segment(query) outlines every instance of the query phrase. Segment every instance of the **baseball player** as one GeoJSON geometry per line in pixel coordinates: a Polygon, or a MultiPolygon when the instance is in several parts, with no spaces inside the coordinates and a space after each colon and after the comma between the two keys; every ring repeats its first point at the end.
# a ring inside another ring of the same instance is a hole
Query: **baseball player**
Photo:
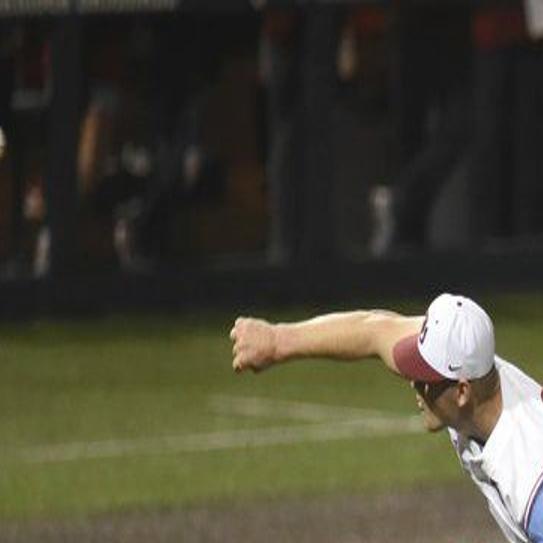
{"type": "Polygon", "coordinates": [[[250,318],[238,318],[230,334],[233,342],[233,366],[236,373],[249,369],[256,372],[288,360],[313,357],[328,357],[334,359],[360,359],[378,356],[389,369],[412,383],[425,427],[432,432],[446,428],[462,466],[486,498],[491,512],[508,540],[514,543],[543,543],[543,399],[541,386],[515,366],[496,355],[492,321],[484,310],[469,298],[443,293],[430,304],[425,317],[406,316],[391,312],[377,310],[348,312],[325,315],[310,320],[286,324],[250,318]]]}

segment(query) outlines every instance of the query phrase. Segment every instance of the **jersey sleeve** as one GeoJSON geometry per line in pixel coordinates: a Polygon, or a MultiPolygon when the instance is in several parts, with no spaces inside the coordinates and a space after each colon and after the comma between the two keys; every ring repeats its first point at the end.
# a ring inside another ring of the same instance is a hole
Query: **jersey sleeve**
{"type": "Polygon", "coordinates": [[[537,492],[532,505],[529,518],[527,524],[527,534],[531,543],[543,543],[543,484],[537,492]]]}

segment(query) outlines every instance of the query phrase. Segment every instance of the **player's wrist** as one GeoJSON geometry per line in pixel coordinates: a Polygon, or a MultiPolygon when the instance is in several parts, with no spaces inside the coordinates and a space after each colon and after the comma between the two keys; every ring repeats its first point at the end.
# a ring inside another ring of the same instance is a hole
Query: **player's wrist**
{"type": "Polygon", "coordinates": [[[288,332],[287,325],[281,323],[271,324],[271,332],[272,344],[270,360],[274,363],[282,362],[288,358],[288,332]]]}

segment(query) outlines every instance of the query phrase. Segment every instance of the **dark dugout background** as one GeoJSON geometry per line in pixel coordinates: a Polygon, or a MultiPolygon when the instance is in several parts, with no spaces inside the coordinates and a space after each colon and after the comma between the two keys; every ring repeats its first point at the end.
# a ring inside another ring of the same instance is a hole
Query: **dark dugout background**
{"type": "Polygon", "coordinates": [[[2,122],[8,145],[1,172],[0,252],[4,266],[0,288],[2,316],[227,306],[245,307],[253,304],[349,301],[433,293],[442,290],[516,290],[540,287],[543,267],[539,204],[543,169],[537,144],[543,140],[541,43],[522,35],[522,2],[273,2],[153,1],[2,2],[0,6],[4,103],[10,104],[2,122]],[[141,166],[131,183],[108,177],[105,167],[85,185],[81,161],[93,98],[103,90],[100,78],[117,83],[113,109],[121,130],[99,132],[95,141],[116,140],[116,159],[141,166]],[[179,126],[192,126],[182,103],[199,103],[198,141],[209,159],[207,174],[193,186],[186,183],[161,191],[158,172],[166,162],[158,145],[172,118],[180,116],[179,126]],[[127,265],[115,240],[125,219],[131,219],[133,199],[139,214],[155,225],[143,235],[152,255],[140,265],[127,265]],[[376,188],[384,187],[396,194],[398,240],[385,251],[373,250],[375,227],[383,210],[376,188]],[[289,75],[274,80],[262,56],[265,35],[288,41],[289,75]],[[25,81],[28,65],[42,62],[46,76],[38,83],[25,81]],[[46,239],[47,266],[36,265],[38,247],[46,239]],[[500,28],[508,41],[497,41],[488,25],[489,16],[500,28]],[[36,193],[46,211],[28,212],[36,193]],[[38,102],[25,102],[29,88],[41,92],[38,102]],[[357,67],[349,66],[349,47],[356,52],[357,67]],[[152,174],[145,173],[148,155],[152,174]]]}

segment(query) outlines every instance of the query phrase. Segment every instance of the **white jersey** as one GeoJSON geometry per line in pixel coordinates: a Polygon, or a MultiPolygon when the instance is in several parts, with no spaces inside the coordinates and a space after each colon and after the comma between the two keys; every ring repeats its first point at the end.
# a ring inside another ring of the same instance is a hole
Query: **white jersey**
{"type": "Polygon", "coordinates": [[[500,378],[503,409],[498,421],[485,445],[459,435],[455,430],[449,429],[451,439],[463,467],[486,497],[490,511],[509,541],[516,543],[527,543],[526,527],[533,500],[543,480],[543,403],[541,386],[515,366],[495,356],[495,362],[500,378]]]}

